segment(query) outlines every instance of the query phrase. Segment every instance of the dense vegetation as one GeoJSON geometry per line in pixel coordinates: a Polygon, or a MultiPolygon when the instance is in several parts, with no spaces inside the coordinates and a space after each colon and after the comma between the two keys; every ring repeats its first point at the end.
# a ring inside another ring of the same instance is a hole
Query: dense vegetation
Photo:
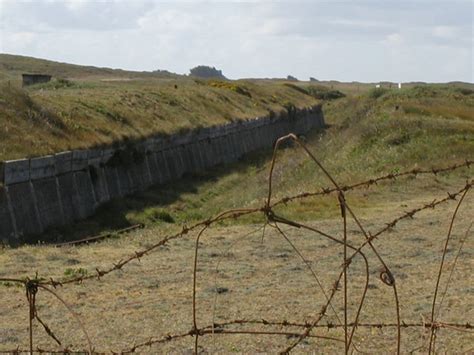
{"type": "Polygon", "coordinates": [[[215,67],[212,67],[201,65],[190,69],[190,75],[194,77],[203,78],[211,78],[222,79],[226,79],[221,70],[216,69],[215,67]]]}

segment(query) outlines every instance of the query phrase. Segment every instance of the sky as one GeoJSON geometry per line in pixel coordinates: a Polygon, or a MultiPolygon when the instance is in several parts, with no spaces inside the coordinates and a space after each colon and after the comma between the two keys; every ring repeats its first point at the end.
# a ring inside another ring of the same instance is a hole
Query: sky
{"type": "Polygon", "coordinates": [[[386,81],[400,82],[417,81],[435,82],[462,81],[473,82],[473,34],[474,0],[448,0],[442,1],[414,0],[318,1],[179,1],[167,2],[139,0],[135,1],[45,0],[24,1],[18,0],[0,0],[0,52],[48,59],[69,63],[136,70],[168,70],[183,75],[197,65],[214,66],[230,79],[257,77],[285,77],[290,74],[302,80],[309,79],[371,82],[386,81]]]}

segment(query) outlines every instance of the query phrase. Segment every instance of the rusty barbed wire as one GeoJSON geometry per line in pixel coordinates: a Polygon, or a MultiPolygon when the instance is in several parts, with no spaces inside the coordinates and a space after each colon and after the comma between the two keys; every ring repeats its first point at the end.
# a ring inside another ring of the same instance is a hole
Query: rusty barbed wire
{"type": "MultiPolygon", "coordinates": [[[[289,339],[296,338],[294,342],[280,352],[287,354],[306,338],[317,338],[344,344],[344,351],[347,355],[352,347],[359,352],[358,347],[352,340],[357,328],[397,328],[397,352],[400,353],[401,341],[401,328],[417,327],[430,330],[429,353],[435,345],[436,331],[442,328],[454,331],[473,333],[473,327],[469,322],[461,323],[437,321],[434,312],[439,281],[450,235],[455,219],[456,214],[464,198],[473,185],[474,180],[467,180],[465,186],[443,198],[405,212],[384,225],[381,229],[373,233],[367,230],[347,203],[345,193],[360,188],[376,185],[380,182],[394,180],[402,177],[422,175],[436,175],[442,173],[449,173],[462,168],[470,168],[474,161],[470,160],[445,167],[434,167],[430,169],[414,169],[397,173],[391,173],[364,181],[348,185],[339,185],[334,178],[299,139],[293,133],[278,139],[275,145],[269,173],[267,198],[263,206],[256,208],[245,208],[228,210],[189,226],[184,226],[176,233],[165,236],[151,246],[135,252],[104,269],[96,268],[94,273],[62,279],[55,279],[36,275],[32,278],[0,278],[0,282],[18,283],[24,286],[29,307],[29,350],[18,348],[0,353],[61,353],[66,354],[80,352],[94,354],[108,353],[95,350],[93,346],[86,327],[68,303],[54,291],[55,288],[90,281],[95,279],[100,280],[105,276],[121,269],[133,261],[137,261],[173,240],[187,236],[192,232],[197,232],[194,253],[192,298],[192,328],[186,332],[162,335],[130,346],[118,353],[132,353],[144,347],[162,344],[178,339],[190,337],[194,338],[194,350],[197,355],[199,348],[199,337],[211,335],[264,335],[285,336],[289,339]],[[307,266],[325,297],[326,301],[321,307],[316,317],[312,321],[300,322],[283,320],[247,319],[236,319],[199,327],[197,314],[196,283],[200,239],[211,226],[227,220],[235,220],[250,214],[262,214],[265,218],[263,229],[267,226],[275,228],[307,266]],[[406,322],[401,319],[398,295],[394,276],[372,242],[383,234],[394,228],[403,220],[411,219],[424,210],[436,208],[444,203],[455,200],[461,196],[451,221],[434,295],[432,316],[430,322],[406,322]],[[280,143],[288,139],[294,140],[322,171],[334,186],[314,192],[306,192],[272,201],[273,192],[272,188],[273,172],[277,159],[277,153],[280,143]],[[33,321],[36,320],[43,328],[47,335],[61,348],[63,344],[48,325],[39,317],[36,307],[36,296],[41,289],[60,301],[78,323],[88,342],[88,349],[73,350],[69,347],[64,347],[58,350],[34,347],[33,321]],[[294,245],[280,225],[285,225],[291,228],[300,228],[320,235],[342,246],[343,250],[343,260],[340,271],[327,294],[313,269],[299,249],[294,245]],[[343,237],[339,238],[306,224],[287,219],[275,213],[274,208],[279,205],[316,196],[330,195],[336,192],[343,225],[343,237]],[[362,251],[368,245],[382,265],[380,276],[382,282],[393,289],[396,313],[396,323],[378,323],[358,322],[368,289],[370,266],[367,258],[362,251]],[[348,300],[354,296],[349,294],[347,285],[348,279],[347,271],[357,254],[364,259],[366,279],[353,321],[348,320],[348,300]],[[357,247],[347,242],[347,217],[352,218],[366,239],[357,247]],[[331,302],[341,287],[341,278],[343,286],[344,316],[342,322],[331,302]],[[230,326],[255,325],[266,327],[296,328],[301,330],[228,329],[230,326]],[[344,329],[344,339],[336,337],[312,333],[318,329],[344,329]],[[332,309],[339,323],[320,324],[328,310],[332,309]],[[352,249],[352,255],[347,254],[348,249],[352,249]]],[[[104,238],[99,235],[79,242],[88,242],[104,238]]],[[[456,262],[468,233],[466,235],[456,256],[456,262]]],[[[450,285],[448,281],[443,296],[450,285]]]]}
{"type": "MultiPolygon", "coordinates": [[[[196,223],[189,227],[183,226],[181,231],[171,235],[166,236],[158,242],[147,248],[140,251],[136,251],[129,258],[116,262],[113,267],[103,270],[96,268],[94,274],[61,280],[57,280],[50,278],[46,282],[45,278],[41,278],[37,283],[54,287],[59,286],[63,286],[70,283],[81,283],[87,280],[94,279],[98,279],[114,271],[122,269],[122,267],[134,260],[139,260],[143,257],[159,247],[164,245],[172,240],[177,239],[186,235],[190,232],[206,225],[229,219],[236,219],[249,214],[261,212],[268,213],[268,206],[258,208],[240,209],[235,209],[226,211],[221,214],[219,218],[209,218],[196,223]]],[[[447,192],[448,196],[440,200],[436,200],[421,207],[410,211],[386,224],[385,228],[372,235],[371,238],[374,239],[384,232],[395,227],[397,223],[404,219],[413,217],[417,213],[430,208],[432,209],[443,203],[454,199],[468,188],[471,188],[474,183],[473,179],[460,190],[453,193],[447,192]]],[[[303,198],[319,195],[325,195],[333,193],[338,190],[330,187],[319,192],[311,193],[307,197],[302,194],[280,199],[269,206],[271,208],[282,203],[286,203],[292,199],[303,198]]],[[[469,160],[464,163],[456,164],[446,168],[441,168],[426,170],[426,174],[437,172],[446,172],[455,170],[464,167],[470,167],[474,162],[469,160]]],[[[352,185],[341,186],[340,189],[344,191],[349,191],[355,188],[367,185],[372,185],[371,181],[388,179],[384,176],[376,179],[371,179],[352,185]]],[[[9,278],[1,277],[0,282],[9,282],[25,284],[28,279],[9,278]]],[[[410,171],[397,174],[403,176],[413,174],[416,169],[410,171]]]]}
{"type": "MultiPolygon", "coordinates": [[[[445,259],[447,252],[448,245],[451,238],[452,231],[457,214],[459,210],[464,199],[469,191],[467,188],[463,193],[458,203],[457,204],[451,219],[445,243],[441,259],[440,266],[437,277],[433,298],[432,304],[431,317],[431,323],[434,324],[435,320],[435,310],[437,297],[442,273],[445,259]]],[[[432,347],[434,352],[436,337],[435,338],[437,328],[431,326],[430,331],[430,335],[429,348],[428,353],[431,354],[432,347]]]]}
{"type": "MultiPolygon", "coordinates": [[[[421,169],[417,168],[399,173],[391,173],[375,178],[373,178],[350,185],[343,185],[339,187],[341,191],[346,192],[361,188],[367,188],[371,186],[376,185],[380,182],[390,180],[395,180],[401,177],[423,175],[436,175],[442,173],[454,171],[465,167],[469,169],[474,164],[474,160],[466,160],[465,162],[456,164],[442,168],[421,169]]],[[[339,191],[337,188],[332,188],[326,187],[314,192],[306,192],[282,198],[271,204],[271,207],[275,207],[282,204],[286,204],[295,200],[318,196],[328,195],[339,191]]]]}
{"type": "MultiPolygon", "coordinates": [[[[215,334],[224,334],[221,329],[229,326],[246,324],[290,328],[308,328],[312,326],[309,322],[303,323],[290,321],[286,320],[280,321],[240,319],[231,320],[231,321],[216,323],[201,328],[201,335],[212,335],[212,327],[214,330],[215,334]]],[[[118,352],[111,351],[112,354],[119,354],[134,353],[139,349],[145,347],[149,347],[153,345],[165,343],[179,339],[194,336],[194,330],[190,329],[189,331],[177,334],[169,334],[159,337],[150,339],[144,342],[135,344],[131,347],[118,352]]],[[[402,321],[401,328],[422,328],[429,329],[433,327],[440,328],[448,328],[454,330],[462,331],[467,330],[474,334],[474,325],[467,323],[458,323],[442,322],[438,321],[434,323],[426,322],[427,323],[419,322],[415,323],[402,321]]],[[[74,350],[67,348],[59,349],[49,349],[35,348],[32,353],[62,353],[66,354],[79,353],[85,353],[89,350],[81,349],[74,350]]],[[[393,328],[399,326],[395,323],[385,323],[358,323],[356,327],[381,329],[386,328],[393,328]]],[[[328,323],[326,324],[318,324],[313,328],[323,329],[327,331],[343,327],[343,325],[328,323]]],[[[8,350],[0,350],[0,353],[30,353],[29,349],[16,348],[8,350]]],[[[93,354],[104,354],[108,351],[102,351],[94,350],[93,354]]],[[[293,335],[297,333],[291,332],[286,332],[285,335],[290,333],[293,335]]],[[[348,326],[353,326],[355,323],[348,323],[348,326]]],[[[325,337],[321,335],[317,337],[325,337]]],[[[341,343],[344,340],[340,339],[341,343]]]]}

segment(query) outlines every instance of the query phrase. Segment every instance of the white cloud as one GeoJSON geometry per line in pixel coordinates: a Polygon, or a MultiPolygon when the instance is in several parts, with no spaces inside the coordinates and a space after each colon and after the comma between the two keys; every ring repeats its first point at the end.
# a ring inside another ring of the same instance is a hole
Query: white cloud
{"type": "Polygon", "coordinates": [[[335,19],[330,20],[327,22],[334,25],[338,25],[352,27],[372,28],[376,28],[387,27],[390,26],[385,22],[379,21],[361,20],[357,20],[346,18],[337,18],[335,19]]]}
{"type": "Polygon", "coordinates": [[[142,31],[149,33],[154,33],[158,36],[167,34],[176,35],[183,33],[193,34],[193,31],[201,31],[205,29],[206,25],[199,14],[192,15],[183,11],[179,11],[174,9],[165,9],[157,8],[146,13],[137,20],[137,24],[142,31]]]}
{"type": "Polygon", "coordinates": [[[290,3],[272,2],[207,2],[109,1],[105,2],[78,0],[67,2],[55,0],[29,2],[0,0],[0,51],[89,65],[117,67],[138,70],[165,69],[186,74],[191,67],[200,64],[215,65],[231,78],[244,77],[280,77],[291,74],[304,80],[310,76],[323,79],[371,81],[388,80],[404,81],[419,80],[437,81],[446,80],[472,80],[472,15],[467,16],[473,7],[457,1],[447,6],[440,2],[428,8],[421,0],[410,2],[347,2],[343,3],[322,1],[290,3]],[[446,66],[450,56],[456,55],[456,65],[446,66]]]}
{"type": "Polygon", "coordinates": [[[402,35],[398,33],[393,33],[391,34],[386,36],[385,39],[385,43],[389,44],[390,45],[398,45],[402,44],[404,40],[402,35]]]}
{"type": "Polygon", "coordinates": [[[435,37],[438,37],[442,39],[451,39],[456,38],[458,34],[458,30],[456,27],[450,26],[437,26],[433,28],[432,33],[435,37]]]}
{"type": "Polygon", "coordinates": [[[4,51],[5,48],[15,51],[20,51],[33,45],[36,40],[38,36],[33,32],[16,32],[7,34],[0,36],[0,51],[4,51]]]}

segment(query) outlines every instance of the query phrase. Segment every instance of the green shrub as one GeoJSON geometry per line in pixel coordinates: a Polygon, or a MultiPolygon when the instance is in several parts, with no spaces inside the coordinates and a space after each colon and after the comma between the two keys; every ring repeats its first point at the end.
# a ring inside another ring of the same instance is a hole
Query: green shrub
{"type": "Polygon", "coordinates": [[[155,214],[155,218],[158,220],[160,220],[167,223],[174,223],[175,221],[174,219],[167,211],[163,210],[157,210],[155,214]]]}
{"type": "Polygon", "coordinates": [[[307,89],[308,93],[312,96],[317,99],[324,100],[333,100],[345,97],[345,94],[341,92],[338,90],[331,90],[323,86],[309,86],[307,89]]]}
{"type": "Polygon", "coordinates": [[[455,88],[454,91],[463,95],[468,96],[474,94],[474,90],[467,88],[462,88],[458,87],[460,88],[455,88]]]}
{"type": "Polygon", "coordinates": [[[161,221],[167,223],[175,223],[175,221],[171,214],[165,210],[151,207],[152,208],[147,208],[143,213],[143,215],[146,221],[157,222],[161,221]]]}

